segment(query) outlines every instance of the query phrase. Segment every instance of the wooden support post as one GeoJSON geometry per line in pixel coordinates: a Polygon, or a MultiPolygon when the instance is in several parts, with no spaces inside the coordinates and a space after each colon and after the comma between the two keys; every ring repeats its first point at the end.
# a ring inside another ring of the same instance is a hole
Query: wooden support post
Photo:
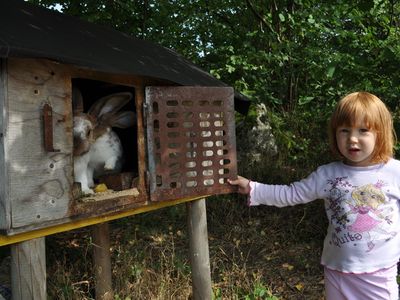
{"type": "Polygon", "coordinates": [[[46,293],[46,266],[45,243],[45,238],[43,237],[18,243],[11,245],[11,280],[12,300],[23,300],[27,299],[44,300],[47,298],[46,293]]]}
{"type": "Polygon", "coordinates": [[[206,205],[204,197],[203,199],[193,201],[187,203],[188,223],[189,242],[190,250],[190,260],[192,271],[193,297],[194,300],[208,300],[212,298],[211,278],[210,267],[207,226],[206,211],[206,205]]]}
{"type": "Polygon", "coordinates": [[[109,300],[113,299],[112,283],[111,268],[110,247],[109,230],[109,225],[106,221],[105,223],[97,224],[92,226],[93,254],[93,258],[95,277],[95,286],[96,300],[109,300]]]}
{"type": "Polygon", "coordinates": [[[135,86],[135,100],[137,119],[137,129],[138,151],[138,172],[139,176],[138,189],[140,194],[146,194],[146,181],[145,183],[146,175],[146,149],[145,134],[144,121],[143,110],[143,106],[145,95],[145,90],[144,86],[135,86]]]}

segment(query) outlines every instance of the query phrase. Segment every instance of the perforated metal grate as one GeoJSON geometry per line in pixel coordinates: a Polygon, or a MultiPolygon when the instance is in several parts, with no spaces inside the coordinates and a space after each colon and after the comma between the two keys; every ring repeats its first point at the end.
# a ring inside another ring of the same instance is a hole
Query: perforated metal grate
{"type": "Polygon", "coordinates": [[[146,92],[147,120],[149,157],[150,184],[151,200],[156,201],[175,199],[192,196],[228,193],[235,189],[227,183],[227,179],[236,177],[237,173],[235,129],[233,101],[233,88],[224,87],[147,87],[146,92]]]}

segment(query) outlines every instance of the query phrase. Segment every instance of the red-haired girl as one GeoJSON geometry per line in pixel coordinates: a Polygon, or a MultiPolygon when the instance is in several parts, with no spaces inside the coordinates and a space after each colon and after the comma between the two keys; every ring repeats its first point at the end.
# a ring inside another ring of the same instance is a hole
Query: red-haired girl
{"type": "Polygon", "coordinates": [[[396,279],[398,262],[400,257],[400,161],[393,159],[393,150],[395,139],[391,114],[383,102],[375,95],[365,92],[356,92],[348,95],[339,101],[330,121],[330,145],[333,152],[339,159],[335,162],[321,166],[305,179],[288,185],[269,185],[251,181],[243,177],[229,181],[233,185],[237,185],[239,193],[248,195],[249,206],[254,206],[262,204],[280,207],[304,203],[323,198],[329,223],[321,260],[325,274],[325,288],[327,300],[355,299],[386,300],[397,300],[400,295],[396,279]]]}

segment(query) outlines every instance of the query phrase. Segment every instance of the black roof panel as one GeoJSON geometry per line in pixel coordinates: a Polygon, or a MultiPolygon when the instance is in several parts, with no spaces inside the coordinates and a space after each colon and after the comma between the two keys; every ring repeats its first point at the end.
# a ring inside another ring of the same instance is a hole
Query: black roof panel
{"type": "MultiPolygon", "coordinates": [[[[19,0],[0,0],[0,57],[26,57],[45,58],[109,73],[128,74],[151,77],[169,81],[180,85],[191,86],[227,86],[222,81],[218,80],[174,51],[147,41],[139,39],[109,28],[83,21],[77,18],[44,8],[19,0]]],[[[248,99],[241,94],[235,93],[235,109],[243,113],[247,112],[249,105],[248,99]]]]}

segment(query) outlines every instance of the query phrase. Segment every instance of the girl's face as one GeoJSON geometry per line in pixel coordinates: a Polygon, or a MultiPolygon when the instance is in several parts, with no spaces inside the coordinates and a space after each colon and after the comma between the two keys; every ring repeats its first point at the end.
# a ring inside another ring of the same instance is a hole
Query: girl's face
{"type": "Polygon", "coordinates": [[[352,166],[367,166],[375,164],[371,162],[373,152],[375,147],[376,139],[376,132],[372,130],[368,129],[364,121],[360,117],[357,121],[354,126],[348,126],[344,125],[337,128],[336,133],[336,137],[339,151],[343,155],[345,159],[345,163],[352,166]]]}

